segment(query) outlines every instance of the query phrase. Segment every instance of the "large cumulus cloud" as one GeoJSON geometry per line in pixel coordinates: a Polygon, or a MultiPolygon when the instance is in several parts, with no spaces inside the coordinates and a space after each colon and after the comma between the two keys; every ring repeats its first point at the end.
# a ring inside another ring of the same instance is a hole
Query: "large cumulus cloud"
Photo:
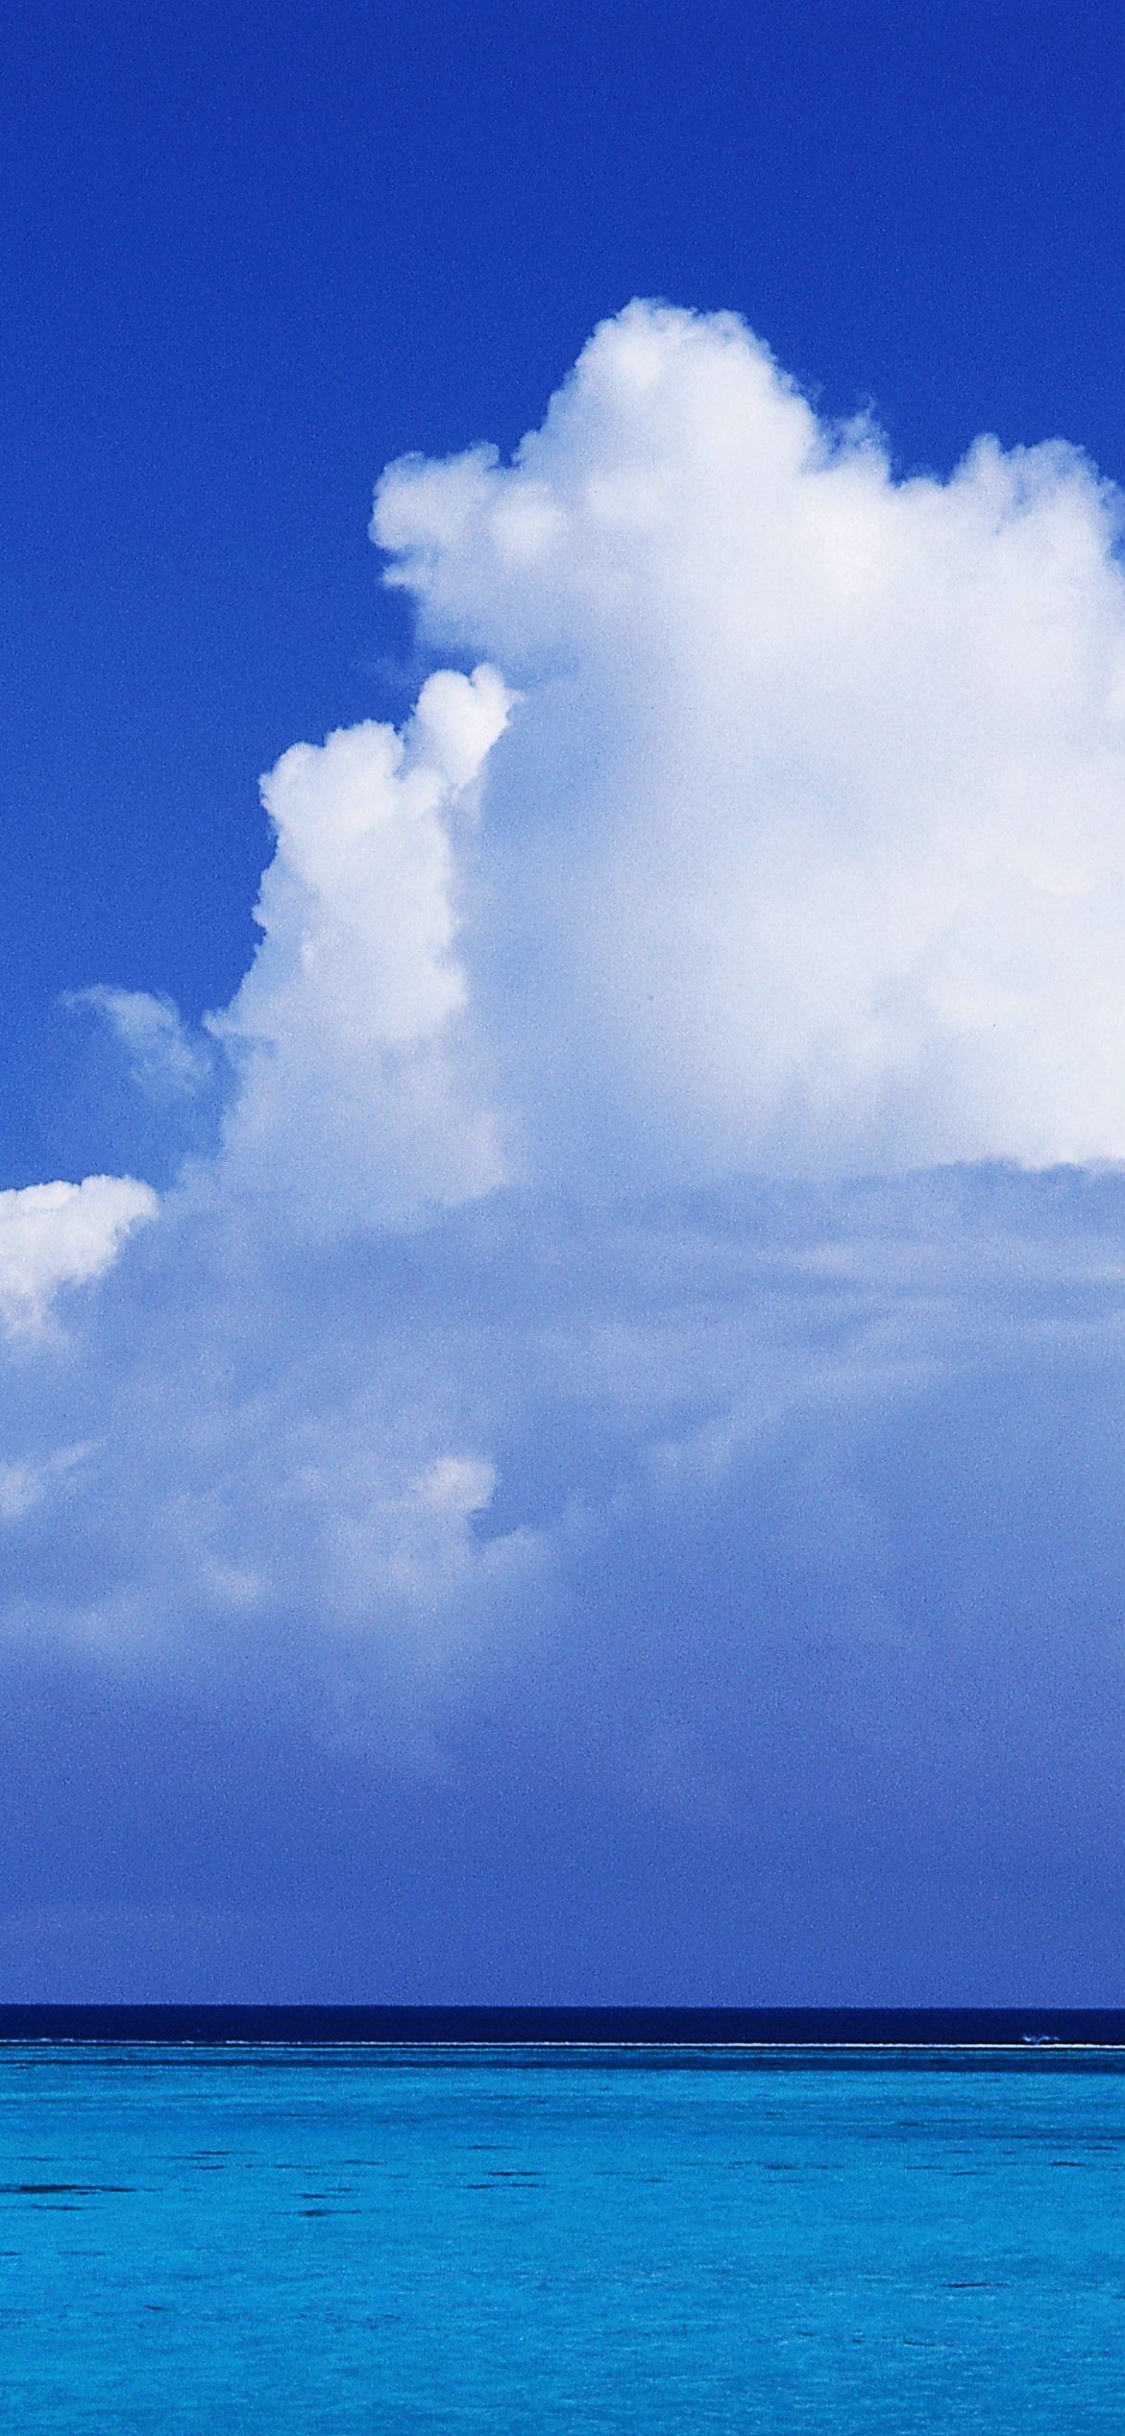
{"type": "MultiPolygon", "coordinates": [[[[12,1971],[42,1972],[53,1920],[131,1951],[151,1932],[236,1954],[249,1908],[340,1963],[323,1918],[379,1915],[365,1988],[398,1995],[1010,1996],[1042,1964],[1055,1996],[1122,1993],[1101,1955],[1115,1913],[1122,1699],[1125,1155],[1125,619],[1114,495],[1061,444],[1010,456],[982,441],[950,481],[894,479],[872,427],[827,428],[740,324],[638,305],[603,328],[510,466],[487,451],[389,469],[374,524],[438,667],[402,735],[375,722],[287,752],[264,786],[277,840],[258,906],[262,945],[237,997],[194,1039],[166,1001],[98,982],[83,998],[126,1046],[151,1111],[219,1092],[215,1142],[165,1195],[110,1177],[5,1196],[0,1222],[6,1386],[0,1437],[0,1553],[6,1664],[29,1717],[65,1709],[93,1810],[129,1816],[118,1726],[137,1717],[190,1828],[153,1844],[155,1876],[107,1830],[92,1877],[58,1855],[10,1881],[12,1971]],[[221,1796],[173,1757],[217,1735],[221,1796]],[[258,1816],[234,1829],[238,1770],[262,1783],[258,1816]]],[[[284,1933],[255,1988],[285,1994],[284,1933]]]]}
{"type": "Polygon", "coordinates": [[[871,427],[827,428],[740,324],[638,306],[598,332],[545,420],[506,467],[482,449],[438,466],[409,460],[383,478],[373,524],[434,643],[490,654],[528,694],[491,788],[487,962],[502,1009],[526,989],[531,1058],[517,1056],[514,1086],[544,1158],[563,1128],[577,1157],[593,1137],[672,1170],[760,1165],[820,1173],[998,1155],[1036,1162],[1119,1156],[1125,1151],[1122,790],[1125,779],[1125,593],[1115,553],[1120,504],[1077,453],[1058,444],[1011,454],[982,440],[950,481],[895,481],[871,427]]]}

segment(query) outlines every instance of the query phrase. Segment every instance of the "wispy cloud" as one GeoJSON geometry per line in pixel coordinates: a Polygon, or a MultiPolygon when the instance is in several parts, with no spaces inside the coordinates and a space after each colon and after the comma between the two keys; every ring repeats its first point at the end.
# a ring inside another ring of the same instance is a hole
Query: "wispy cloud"
{"type": "Polygon", "coordinates": [[[214,1073],[214,1057],[209,1041],[193,1036],[172,1000],[166,996],[105,985],[94,985],[83,990],[64,993],[61,1003],[72,1012],[88,1011],[105,1022],[126,1053],[132,1078],[140,1090],[158,1103],[196,1095],[207,1087],[214,1073]]]}

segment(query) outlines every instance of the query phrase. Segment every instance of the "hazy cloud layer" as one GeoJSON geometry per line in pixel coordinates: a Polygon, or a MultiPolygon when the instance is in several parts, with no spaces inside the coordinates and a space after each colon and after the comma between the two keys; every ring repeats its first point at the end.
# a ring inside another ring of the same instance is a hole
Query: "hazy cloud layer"
{"type": "Polygon", "coordinates": [[[742,326],[639,305],[603,328],[511,467],[486,452],[389,470],[374,523],[432,647],[471,665],[432,674],[402,735],[373,722],[288,751],[263,785],[277,840],[258,906],[262,945],[234,1001],[194,1037],[166,1000],[104,985],[82,996],[124,1047],[146,1102],[169,1113],[226,1080],[219,1140],[165,1195],[107,1176],[0,1195],[0,1315],[8,1331],[0,1438],[0,1583],[18,1782],[49,1809],[49,1717],[69,1720],[63,1816],[98,1819],[81,1859],[50,1840],[9,1884],[11,1969],[40,1971],[58,1919],[91,1954],[116,1919],[122,1955],[152,1935],[234,1955],[258,1918],[265,1993],[284,1921],[348,1979],[325,1918],[377,1918],[365,1964],[388,1994],[1008,1995],[1054,1922],[1053,1993],[1123,1994],[1088,1977],[1116,1912],[1125,1650],[1125,1185],[1111,1164],[1125,1154],[1125,621],[1114,497],[1060,444],[1010,457],[983,441],[951,481],[894,481],[871,429],[828,430],[742,326]],[[135,1802],[170,1814],[145,1857],[127,1826],[135,1802]]]}

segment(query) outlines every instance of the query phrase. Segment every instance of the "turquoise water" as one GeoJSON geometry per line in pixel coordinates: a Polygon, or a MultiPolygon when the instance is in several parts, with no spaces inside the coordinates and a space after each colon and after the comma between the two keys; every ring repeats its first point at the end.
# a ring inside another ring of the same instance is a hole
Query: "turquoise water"
{"type": "Polygon", "coordinates": [[[1066,2069],[1064,2058],[866,2063],[573,2055],[566,2062],[494,2051],[456,2060],[367,2051],[40,2048],[0,2051],[0,2392],[7,2429],[229,2436],[350,2436],[361,2430],[439,2436],[670,2436],[722,2430],[745,2436],[914,2436],[914,2431],[1066,2436],[1125,2427],[1125,2069],[1066,2069]]]}

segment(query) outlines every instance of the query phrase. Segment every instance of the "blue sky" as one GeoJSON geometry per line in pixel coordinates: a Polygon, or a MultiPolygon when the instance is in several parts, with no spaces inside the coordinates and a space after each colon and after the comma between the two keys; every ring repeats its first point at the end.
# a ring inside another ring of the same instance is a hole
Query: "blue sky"
{"type": "Polygon", "coordinates": [[[1123,1443],[1125,590],[1119,575],[1125,33],[1097,8],[628,5],[12,10],[0,43],[5,447],[1,1181],[0,1706],[10,1827],[0,1888],[3,1996],[1122,2003],[1123,1443]]]}

